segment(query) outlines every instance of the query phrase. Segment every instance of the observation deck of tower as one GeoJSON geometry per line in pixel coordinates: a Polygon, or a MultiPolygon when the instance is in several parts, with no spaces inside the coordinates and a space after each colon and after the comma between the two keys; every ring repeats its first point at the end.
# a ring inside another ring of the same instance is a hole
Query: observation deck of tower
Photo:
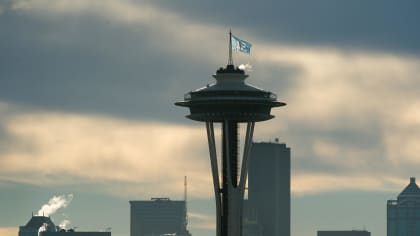
{"type": "Polygon", "coordinates": [[[190,112],[186,117],[196,121],[205,122],[207,133],[216,204],[216,230],[217,236],[238,236],[242,235],[242,209],[248,166],[248,162],[252,141],[255,122],[265,121],[275,117],[270,113],[273,107],[285,106],[285,103],[277,101],[277,97],[274,93],[252,86],[244,81],[248,76],[244,71],[234,66],[231,53],[231,42],[230,40],[229,62],[226,68],[220,68],[213,77],[217,80],[215,83],[206,86],[184,94],[184,100],[175,103],[175,105],[189,108],[190,112]],[[220,184],[219,177],[214,130],[214,123],[222,123],[222,144],[221,173],[222,176],[220,184]],[[239,162],[238,151],[238,144],[239,140],[238,129],[240,123],[246,123],[246,130],[242,163],[241,170],[239,174],[238,166],[239,162]]]}

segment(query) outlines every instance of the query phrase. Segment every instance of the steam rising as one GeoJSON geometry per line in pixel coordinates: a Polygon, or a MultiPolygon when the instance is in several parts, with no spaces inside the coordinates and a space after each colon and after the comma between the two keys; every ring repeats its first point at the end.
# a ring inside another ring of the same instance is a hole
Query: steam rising
{"type": "Polygon", "coordinates": [[[38,232],[38,236],[42,235],[41,234],[41,232],[46,232],[48,227],[48,225],[44,223],[39,229],[38,232]]]}
{"type": "Polygon", "coordinates": [[[248,71],[248,72],[252,71],[252,65],[251,65],[247,63],[248,64],[242,64],[238,66],[239,68],[239,69],[248,71]]]}
{"type": "Polygon", "coordinates": [[[73,194],[69,194],[67,195],[61,195],[52,197],[47,204],[44,204],[38,212],[38,214],[36,215],[42,216],[42,215],[46,216],[50,216],[54,214],[55,212],[61,208],[66,208],[71,202],[73,198],[73,194]]]}
{"type": "Polygon", "coordinates": [[[70,224],[72,223],[68,220],[66,219],[65,219],[59,224],[59,228],[64,229],[68,229],[70,224]]]}
{"type": "Polygon", "coordinates": [[[47,231],[47,224],[44,223],[39,229],[38,232],[43,232],[47,231]]]}

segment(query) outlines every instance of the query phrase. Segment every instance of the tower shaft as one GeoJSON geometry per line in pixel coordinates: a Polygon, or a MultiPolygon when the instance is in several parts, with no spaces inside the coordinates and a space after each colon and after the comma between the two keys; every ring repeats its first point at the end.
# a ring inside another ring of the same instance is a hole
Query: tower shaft
{"type": "Polygon", "coordinates": [[[229,204],[230,199],[236,193],[232,193],[238,185],[238,130],[239,127],[236,121],[227,120],[222,123],[222,187],[222,226],[221,230],[223,235],[228,235],[229,216],[236,214],[230,209],[232,204],[229,204]]]}
{"type": "Polygon", "coordinates": [[[222,153],[223,167],[223,187],[228,181],[228,177],[234,187],[237,187],[238,181],[238,144],[239,140],[238,133],[239,124],[235,121],[228,120],[223,122],[222,131],[223,132],[222,139],[222,147],[223,155],[222,153]]]}

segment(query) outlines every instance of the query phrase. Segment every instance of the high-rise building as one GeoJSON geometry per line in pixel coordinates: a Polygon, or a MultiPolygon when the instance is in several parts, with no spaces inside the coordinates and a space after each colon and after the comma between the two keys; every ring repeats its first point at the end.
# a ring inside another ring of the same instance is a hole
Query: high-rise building
{"type": "Polygon", "coordinates": [[[399,194],[397,200],[387,200],[387,236],[416,236],[420,235],[420,189],[417,185],[414,177],[410,177],[410,182],[406,188],[399,194]]]}
{"type": "Polygon", "coordinates": [[[34,214],[25,226],[20,226],[18,235],[21,236],[38,236],[39,228],[44,227],[46,231],[50,231],[52,232],[56,231],[56,227],[55,225],[50,218],[51,217],[41,216],[34,216],[34,214]]]}
{"type": "Polygon", "coordinates": [[[84,232],[80,231],[80,232],[72,230],[59,230],[61,231],[53,232],[40,232],[39,236],[111,236],[111,232],[84,232]]]}
{"type": "Polygon", "coordinates": [[[290,148],[284,144],[268,142],[262,142],[260,143],[253,143],[249,163],[248,190],[248,199],[244,213],[244,233],[246,233],[246,222],[255,222],[259,225],[262,236],[290,236],[290,158],[290,148]]]}
{"type": "Polygon", "coordinates": [[[242,236],[262,236],[262,227],[258,219],[258,216],[255,208],[250,206],[249,201],[250,200],[246,199],[244,201],[243,209],[242,236]]]}
{"type": "Polygon", "coordinates": [[[19,236],[111,236],[111,232],[107,231],[108,232],[96,232],[92,231],[86,232],[81,232],[83,231],[78,232],[73,229],[66,230],[56,226],[53,222],[50,217],[44,216],[32,216],[28,223],[24,226],[19,226],[19,236]]]}
{"type": "Polygon", "coordinates": [[[164,235],[191,236],[187,229],[186,201],[174,201],[167,198],[153,198],[149,201],[130,201],[130,236],[157,236],[164,235]]]}
{"type": "Polygon", "coordinates": [[[319,231],[317,232],[317,236],[370,236],[371,234],[371,233],[365,230],[353,230],[349,231],[319,231]]]}

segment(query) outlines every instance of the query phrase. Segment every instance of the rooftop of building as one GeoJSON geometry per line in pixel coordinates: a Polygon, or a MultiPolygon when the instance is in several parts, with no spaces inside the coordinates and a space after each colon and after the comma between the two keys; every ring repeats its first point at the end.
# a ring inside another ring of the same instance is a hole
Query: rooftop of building
{"type": "Polygon", "coordinates": [[[396,200],[388,200],[387,203],[387,208],[391,207],[410,206],[414,206],[413,204],[417,205],[415,206],[420,206],[420,189],[416,183],[416,181],[415,177],[410,177],[410,181],[409,183],[398,196],[396,200]]]}
{"type": "Polygon", "coordinates": [[[50,217],[44,216],[32,216],[30,220],[28,222],[24,227],[27,228],[32,228],[39,229],[44,223],[50,226],[51,227],[55,228],[55,226],[50,217]]]}
{"type": "Polygon", "coordinates": [[[277,146],[285,148],[289,148],[285,142],[280,142],[278,138],[273,139],[275,140],[263,141],[253,141],[253,145],[264,145],[277,147],[277,146]]]}
{"type": "Polygon", "coordinates": [[[284,145],[287,143],[281,142],[280,142],[278,138],[275,138],[273,142],[272,140],[266,141],[253,141],[253,143],[260,144],[277,144],[284,145]]]}
{"type": "Polygon", "coordinates": [[[420,197],[420,189],[416,183],[415,177],[411,177],[410,180],[409,184],[405,187],[403,191],[399,194],[398,199],[402,198],[413,197],[420,197]]]}
{"type": "Polygon", "coordinates": [[[132,200],[128,201],[131,203],[135,203],[152,202],[185,202],[185,200],[171,200],[170,198],[166,197],[153,197],[149,200],[132,200]]]}

